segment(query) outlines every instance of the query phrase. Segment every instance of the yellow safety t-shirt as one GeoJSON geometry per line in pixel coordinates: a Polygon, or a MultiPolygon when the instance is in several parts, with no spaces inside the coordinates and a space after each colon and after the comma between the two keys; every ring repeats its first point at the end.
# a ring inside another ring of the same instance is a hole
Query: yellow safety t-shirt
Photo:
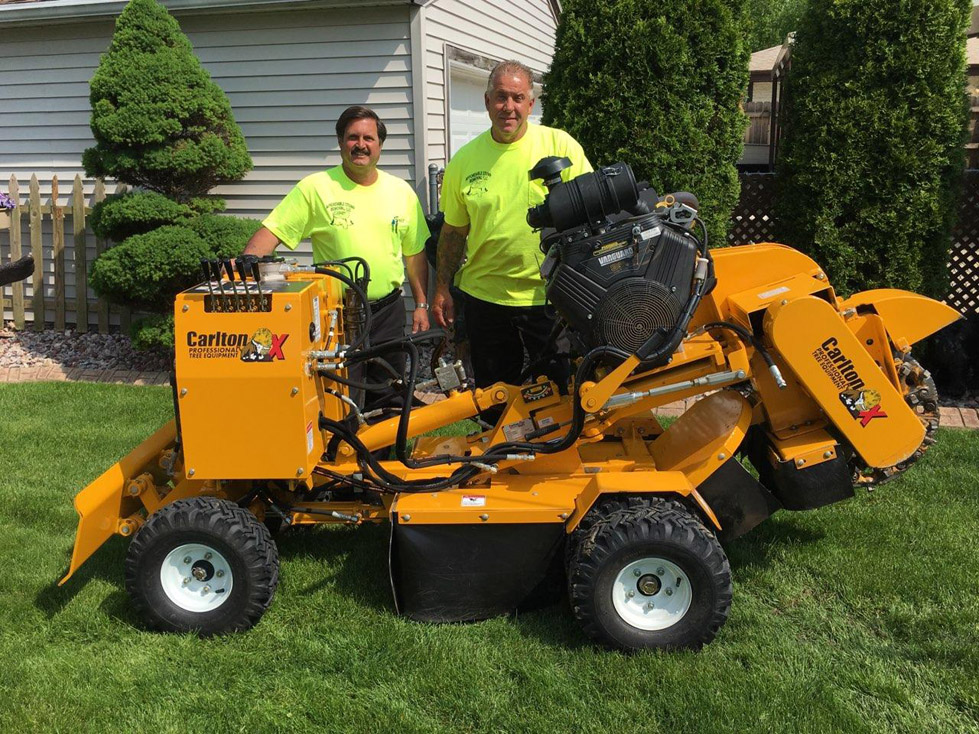
{"type": "Polygon", "coordinates": [[[463,146],[447,164],[442,185],[441,206],[447,224],[459,227],[470,225],[465,260],[456,283],[462,291],[482,300],[509,306],[542,305],[545,301],[544,284],[538,272],[543,256],[540,250],[540,238],[526,222],[527,208],[542,203],[547,192],[541,180],[530,182],[528,172],[543,158],[549,156],[568,157],[573,165],[561,173],[564,181],[593,170],[581,147],[569,134],[560,130],[529,123],[526,133],[516,142],[509,144],[497,143],[489,130],[463,146]]]}
{"type": "Polygon", "coordinates": [[[295,249],[302,239],[311,238],[314,262],[360,256],[368,262],[371,277],[366,296],[372,301],[387,295],[404,282],[403,257],[420,253],[430,235],[420,203],[413,189],[404,181],[379,170],[377,180],[369,186],[357,185],[339,166],[303,178],[262,223],[289,249],[295,249]]]}

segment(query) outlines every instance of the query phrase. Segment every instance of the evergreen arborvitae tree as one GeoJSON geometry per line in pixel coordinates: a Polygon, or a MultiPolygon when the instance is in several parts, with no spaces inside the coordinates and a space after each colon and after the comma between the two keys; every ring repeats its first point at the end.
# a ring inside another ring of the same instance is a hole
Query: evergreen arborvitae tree
{"type": "Polygon", "coordinates": [[[172,346],[172,319],[168,315],[176,292],[200,280],[200,258],[237,255],[260,224],[256,221],[214,216],[225,207],[222,200],[205,196],[216,185],[241,179],[253,165],[242,134],[235,121],[228,98],[203,69],[177,22],[157,0],[130,0],[117,20],[115,34],[91,82],[91,128],[97,144],[84,152],[83,161],[88,176],[109,177],[142,189],[108,199],[95,207],[92,224],[100,234],[118,242],[94,261],[90,281],[96,292],[113,302],[159,312],[161,316],[134,323],[133,334],[137,346],[172,346]]]}
{"type": "Polygon", "coordinates": [[[968,104],[965,88],[965,33],[973,3],[967,0],[811,0],[797,31],[787,86],[783,135],[778,166],[777,218],[781,240],[810,254],[827,270],[838,290],[847,292],[876,287],[900,287],[942,298],[947,287],[947,257],[963,161],[963,147],[968,104]]]}
{"type": "Polygon", "coordinates": [[[181,203],[206,193],[214,186],[242,178],[253,166],[242,135],[234,119],[228,99],[203,68],[177,22],[157,0],[130,0],[118,19],[112,40],[90,83],[91,128],[97,144],[83,153],[83,163],[88,175],[111,178],[159,192],[181,203]]]}
{"type": "Polygon", "coordinates": [[[739,105],[748,84],[748,53],[743,32],[743,2],[739,0],[706,0],[693,4],[679,0],[566,0],[559,25],[552,65],[544,80],[544,123],[566,130],[580,142],[594,165],[609,164],[621,160],[630,164],[639,180],[646,179],[660,194],[685,189],[697,194],[713,245],[724,244],[729,219],[741,190],[735,165],[741,155],[746,118],[739,105]]]}

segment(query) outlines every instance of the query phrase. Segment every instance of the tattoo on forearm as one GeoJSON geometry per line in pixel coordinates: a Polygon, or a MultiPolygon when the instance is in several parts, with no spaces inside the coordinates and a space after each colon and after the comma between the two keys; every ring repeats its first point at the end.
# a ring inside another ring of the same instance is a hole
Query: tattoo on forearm
{"type": "Polygon", "coordinates": [[[443,229],[438,244],[437,267],[437,287],[448,287],[452,282],[455,275],[461,264],[465,250],[466,237],[458,232],[451,232],[443,229]]]}

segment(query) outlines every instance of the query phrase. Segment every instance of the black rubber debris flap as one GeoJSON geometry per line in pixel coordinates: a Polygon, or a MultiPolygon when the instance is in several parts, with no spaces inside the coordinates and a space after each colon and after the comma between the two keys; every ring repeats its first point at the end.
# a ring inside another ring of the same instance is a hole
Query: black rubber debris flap
{"type": "Polygon", "coordinates": [[[516,609],[543,580],[555,555],[563,549],[566,529],[562,523],[530,524],[430,525],[409,525],[395,521],[392,528],[391,553],[391,576],[396,605],[400,613],[418,621],[441,622],[474,621],[508,613],[516,609]]]}

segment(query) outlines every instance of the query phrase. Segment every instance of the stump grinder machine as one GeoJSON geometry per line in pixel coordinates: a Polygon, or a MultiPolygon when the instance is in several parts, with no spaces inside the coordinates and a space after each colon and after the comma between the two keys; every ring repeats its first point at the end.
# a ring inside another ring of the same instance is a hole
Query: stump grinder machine
{"type": "Polygon", "coordinates": [[[74,501],[80,520],[66,581],[112,535],[130,538],[124,581],[137,609],[151,627],[209,635],[249,629],[269,607],[279,580],[279,560],[271,530],[319,524],[390,523],[390,582],[397,612],[425,622],[472,621],[510,612],[566,588],[572,611],[588,637],[617,649],[700,647],[712,640],[728,616],[733,591],[725,546],[776,512],[816,509],[893,478],[922,456],[934,439],[939,414],[934,382],[911,355],[911,345],[960,318],[954,310],[928,298],[898,290],[875,290],[839,298],[818,263],[788,246],[767,244],[710,249],[692,194],[659,196],[619,163],[562,183],[566,159],[548,158],[529,172],[537,195],[527,221],[541,232],[542,278],[569,347],[573,375],[566,385],[531,373],[526,384],[473,388],[461,363],[439,360],[427,385],[418,382],[419,342],[440,337],[438,330],[387,343],[371,344],[366,263],[357,259],[302,266],[273,258],[204,263],[205,281],[175,297],[174,418],[81,491],[74,501]],[[368,386],[363,367],[400,351],[409,355],[407,372],[368,386]],[[401,405],[365,413],[351,395],[364,388],[392,388],[401,405]],[[496,411],[496,423],[468,436],[427,436],[437,429],[496,411]],[[701,397],[667,428],[651,412],[665,403],[701,397]],[[428,406],[412,404],[415,391],[424,388],[445,396],[428,406]]]}

